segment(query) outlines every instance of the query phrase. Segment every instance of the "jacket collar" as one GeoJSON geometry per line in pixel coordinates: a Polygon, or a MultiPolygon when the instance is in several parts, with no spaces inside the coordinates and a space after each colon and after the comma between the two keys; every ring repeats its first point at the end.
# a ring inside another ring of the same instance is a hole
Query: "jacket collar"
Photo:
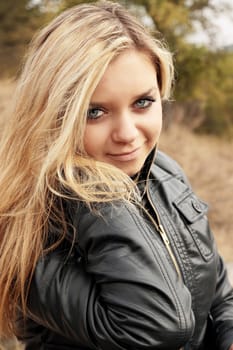
{"type": "Polygon", "coordinates": [[[142,168],[139,173],[135,175],[132,179],[134,180],[136,184],[140,194],[140,198],[144,198],[143,197],[146,191],[149,177],[150,176],[151,168],[154,162],[156,156],[157,144],[152,151],[150,153],[146,159],[142,168]]]}
{"type": "Polygon", "coordinates": [[[136,178],[137,180],[137,182],[146,181],[148,180],[151,170],[151,168],[154,162],[156,156],[157,144],[150,153],[146,159],[142,168],[140,171],[140,172],[136,178]]]}

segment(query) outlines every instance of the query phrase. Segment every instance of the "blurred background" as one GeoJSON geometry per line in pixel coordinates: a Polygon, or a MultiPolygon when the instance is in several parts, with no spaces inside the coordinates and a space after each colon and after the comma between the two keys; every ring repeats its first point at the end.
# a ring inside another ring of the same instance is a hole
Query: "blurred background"
{"type": "MultiPolygon", "coordinates": [[[[172,101],[164,105],[164,129],[161,137],[160,148],[176,159],[184,168],[197,194],[209,204],[209,215],[213,230],[220,252],[227,262],[230,276],[233,282],[232,268],[233,256],[233,225],[232,221],[233,199],[233,66],[233,0],[117,0],[127,7],[161,38],[164,38],[173,54],[176,72],[176,78],[172,101]]],[[[3,123],[7,123],[11,101],[14,95],[14,90],[17,78],[20,73],[29,42],[36,31],[43,26],[64,9],[80,3],[93,1],[67,0],[0,0],[0,135],[3,123]]],[[[14,350],[22,348],[13,338],[4,342],[0,342],[0,350],[14,350]]]]}

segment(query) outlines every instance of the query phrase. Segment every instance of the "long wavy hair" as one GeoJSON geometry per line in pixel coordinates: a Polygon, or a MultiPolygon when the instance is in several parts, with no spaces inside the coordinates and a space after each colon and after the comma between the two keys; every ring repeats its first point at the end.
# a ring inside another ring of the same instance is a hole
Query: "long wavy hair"
{"type": "Polygon", "coordinates": [[[124,50],[132,48],[145,52],[154,62],[160,91],[162,98],[168,98],[173,77],[173,68],[171,55],[161,42],[153,37],[138,20],[119,4],[106,1],[101,1],[96,3],[79,5],[63,12],[36,35],[32,41],[17,87],[14,98],[14,109],[10,119],[6,121],[0,142],[0,289],[0,336],[9,336],[15,333],[15,323],[18,304],[26,311],[26,298],[33,272],[39,257],[44,252],[49,233],[48,227],[52,221],[59,222],[61,228],[60,237],[48,248],[51,249],[65,237],[67,225],[64,212],[60,204],[62,197],[67,196],[86,202],[90,207],[93,202],[102,202],[118,200],[131,200],[134,196],[134,189],[132,180],[120,170],[112,166],[90,159],[85,151],[83,143],[87,112],[92,94],[110,62],[124,50]]]}

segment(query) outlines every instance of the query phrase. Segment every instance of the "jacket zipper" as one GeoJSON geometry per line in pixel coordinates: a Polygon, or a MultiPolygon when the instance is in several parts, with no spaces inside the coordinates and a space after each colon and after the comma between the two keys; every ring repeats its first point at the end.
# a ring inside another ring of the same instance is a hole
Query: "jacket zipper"
{"type": "Polygon", "coordinates": [[[155,213],[158,224],[156,222],[150,214],[145,209],[145,211],[152,222],[158,231],[162,239],[170,257],[174,265],[176,271],[179,278],[181,278],[181,272],[176,259],[170,245],[170,242],[166,233],[161,223],[159,216],[155,207],[151,199],[151,198],[147,185],[146,188],[147,197],[154,212],[155,213]]]}
{"type": "Polygon", "coordinates": [[[179,277],[180,279],[181,277],[181,272],[176,259],[171,248],[170,243],[170,242],[164,229],[162,225],[160,223],[159,226],[159,232],[163,240],[166,247],[171,258],[176,270],[179,277]]]}

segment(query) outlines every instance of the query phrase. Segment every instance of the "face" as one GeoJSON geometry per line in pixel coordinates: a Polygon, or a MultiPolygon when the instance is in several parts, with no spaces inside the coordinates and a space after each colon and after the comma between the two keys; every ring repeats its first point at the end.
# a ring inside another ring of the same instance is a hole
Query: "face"
{"type": "Polygon", "coordinates": [[[121,54],[111,62],[93,94],[87,117],[87,123],[85,132],[84,143],[85,149],[89,156],[96,160],[111,164],[119,168],[131,177],[140,171],[148,155],[157,142],[160,134],[162,122],[162,112],[160,94],[158,86],[155,67],[149,57],[143,53],[132,49],[126,51],[121,54]]]}

